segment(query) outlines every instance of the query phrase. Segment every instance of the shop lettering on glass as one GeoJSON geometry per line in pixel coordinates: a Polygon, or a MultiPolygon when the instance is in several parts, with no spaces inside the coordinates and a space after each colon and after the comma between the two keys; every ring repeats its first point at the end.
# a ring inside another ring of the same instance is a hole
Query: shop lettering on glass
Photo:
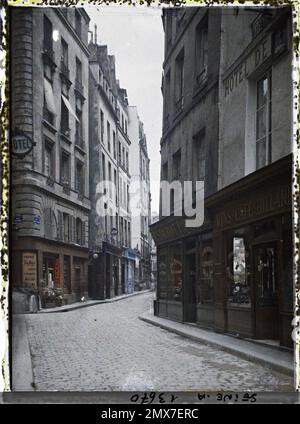
{"type": "Polygon", "coordinates": [[[268,37],[259,45],[249,57],[245,59],[243,63],[237,68],[225,79],[224,84],[225,97],[228,97],[241,83],[247,79],[250,74],[254,71],[262,64],[271,56],[271,37],[268,37]]]}
{"type": "Polygon", "coordinates": [[[36,253],[32,252],[23,252],[22,259],[22,272],[23,284],[26,286],[32,287],[36,287],[37,285],[37,257],[36,253]]]}

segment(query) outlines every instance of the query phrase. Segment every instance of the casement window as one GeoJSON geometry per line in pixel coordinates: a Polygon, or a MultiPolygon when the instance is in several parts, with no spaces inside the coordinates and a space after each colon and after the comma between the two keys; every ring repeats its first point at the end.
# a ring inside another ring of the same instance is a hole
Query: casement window
{"type": "Polygon", "coordinates": [[[44,161],[44,171],[46,176],[49,177],[53,178],[54,176],[54,150],[53,145],[46,141],[45,142],[44,161]]]}
{"type": "Polygon", "coordinates": [[[44,102],[43,113],[43,117],[46,121],[52,125],[56,124],[55,123],[55,120],[56,110],[54,98],[53,89],[51,82],[46,78],[44,78],[44,102]]]}
{"type": "Polygon", "coordinates": [[[54,213],[52,209],[50,208],[46,208],[44,211],[44,234],[46,238],[52,239],[55,237],[56,229],[56,225],[54,213]]]}
{"type": "Polygon", "coordinates": [[[202,22],[196,27],[195,42],[195,68],[196,83],[200,83],[204,80],[207,75],[208,51],[208,29],[207,18],[203,24],[202,22]]]}
{"type": "Polygon", "coordinates": [[[76,82],[80,84],[82,84],[82,65],[81,61],[77,58],[76,59],[76,82]]]}
{"type": "Polygon", "coordinates": [[[65,213],[63,213],[63,241],[67,243],[69,243],[70,239],[70,218],[69,214],[65,213]]]}
{"type": "Polygon", "coordinates": [[[67,71],[68,69],[68,45],[64,39],[62,37],[61,39],[61,61],[62,71],[67,71]]]}
{"type": "Polygon", "coordinates": [[[83,195],[84,193],[84,179],[83,164],[82,162],[77,160],[76,162],[75,177],[75,190],[79,193],[83,195]]]}
{"type": "Polygon", "coordinates": [[[83,224],[80,218],[76,218],[76,241],[75,239],[76,244],[81,245],[83,244],[83,224]]]}
{"type": "Polygon", "coordinates": [[[69,111],[65,103],[62,98],[61,103],[61,123],[60,128],[62,133],[69,137],[70,126],[69,125],[69,111]]]}
{"type": "Polygon", "coordinates": [[[181,110],[183,106],[184,83],[184,51],[183,49],[177,57],[175,63],[175,111],[177,112],[181,110]]]}
{"type": "Polygon", "coordinates": [[[181,174],[181,149],[179,149],[173,156],[173,165],[172,174],[173,180],[180,180],[181,174]]]}
{"type": "Polygon", "coordinates": [[[271,74],[270,72],[264,76],[264,77],[257,81],[256,88],[256,170],[271,163],[272,153],[272,132],[271,109],[272,100],[271,91],[271,74]]]}
{"type": "Polygon", "coordinates": [[[111,135],[110,124],[107,120],[107,139],[108,147],[108,151],[111,152],[111,135]]]}
{"type": "Polygon", "coordinates": [[[113,154],[115,160],[116,158],[116,134],[114,130],[113,132],[113,154]]]}
{"type": "Polygon", "coordinates": [[[163,89],[164,97],[164,124],[165,124],[167,128],[166,129],[169,127],[169,116],[170,110],[169,112],[170,104],[170,85],[171,71],[169,70],[166,74],[164,80],[164,91],[163,89]]]}
{"type": "Polygon", "coordinates": [[[70,185],[70,158],[69,154],[64,151],[62,151],[61,154],[61,164],[60,168],[61,182],[62,183],[66,185],[70,185]]]}
{"type": "Polygon", "coordinates": [[[107,180],[106,179],[106,165],[105,156],[102,152],[102,173],[103,181],[107,180]]]}
{"type": "Polygon", "coordinates": [[[48,54],[52,54],[53,48],[53,36],[52,38],[53,32],[53,26],[50,20],[45,16],[44,17],[44,38],[43,42],[44,52],[45,50],[48,54]]]}

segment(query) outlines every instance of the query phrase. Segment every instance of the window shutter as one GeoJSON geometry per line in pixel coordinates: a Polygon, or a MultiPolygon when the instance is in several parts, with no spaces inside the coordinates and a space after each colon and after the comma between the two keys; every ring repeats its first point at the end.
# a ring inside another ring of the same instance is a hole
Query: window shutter
{"type": "Polygon", "coordinates": [[[85,225],[86,227],[85,223],[86,224],[83,220],[82,223],[82,238],[81,236],[82,242],[83,247],[85,244],[85,225]]]}
{"type": "Polygon", "coordinates": [[[62,216],[62,212],[60,211],[58,211],[58,240],[60,240],[61,241],[63,237],[63,229],[62,216]]]}
{"type": "Polygon", "coordinates": [[[76,219],[77,218],[73,217],[73,239],[74,243],[77,243],[76,230],[76,219]]]}
{"type": "Polygon", "coordinates": [[[69,242],[72,243],[73,241],[73,221],[72,223],[73,217],[71,216],[68,217],[69,223],[69,242]]]}

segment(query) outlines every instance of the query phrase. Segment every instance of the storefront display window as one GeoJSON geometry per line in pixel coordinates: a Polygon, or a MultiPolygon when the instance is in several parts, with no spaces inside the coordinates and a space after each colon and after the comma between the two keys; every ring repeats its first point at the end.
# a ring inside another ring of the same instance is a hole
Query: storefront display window
{"type": "Polygon", "coordinates": [[[231,240],[231,250],[228,255],[229,266],[227,268],[230,286],[229,290],[229,294],[228,303],[232,306],[250,306],[251,302],[250,295],[249,274],[247,270],[247,255],[245,241],[244,237],[237,236],[233,236],[231,240]]]}
{"type": "Polygon", "coordinates": [[[182,270],[183,272],[182,265],[182,243],[177,244],[170,247],[170,300],[181,301],[182,297],[182,270]]]}
{"type": "Polygon", "coordinates": [[[202,242],[202,246],[200,252],[200,299],[198,299],[202,303],[213,303],[213,254],[212,241],[202,242]]]}
{"type": "Polygon", "coordinates": [[[166,299],[167,297],[167,249],[160,249],[158,252],[158,298],[161,299],[166,299]]]}

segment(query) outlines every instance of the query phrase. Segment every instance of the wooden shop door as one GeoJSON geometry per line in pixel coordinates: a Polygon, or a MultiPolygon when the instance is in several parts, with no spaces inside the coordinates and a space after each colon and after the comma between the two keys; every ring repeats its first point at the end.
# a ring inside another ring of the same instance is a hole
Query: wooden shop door
{"type": "Polygon", "coordinates": [[[279,291],[278,252],[278,246],[276,241],[253,245],[253,269],[255,305],[254,313],[255,315],[255,337],[258,339],[268,339],[279,340],[279,316],[278,295],[279,291]]]}

